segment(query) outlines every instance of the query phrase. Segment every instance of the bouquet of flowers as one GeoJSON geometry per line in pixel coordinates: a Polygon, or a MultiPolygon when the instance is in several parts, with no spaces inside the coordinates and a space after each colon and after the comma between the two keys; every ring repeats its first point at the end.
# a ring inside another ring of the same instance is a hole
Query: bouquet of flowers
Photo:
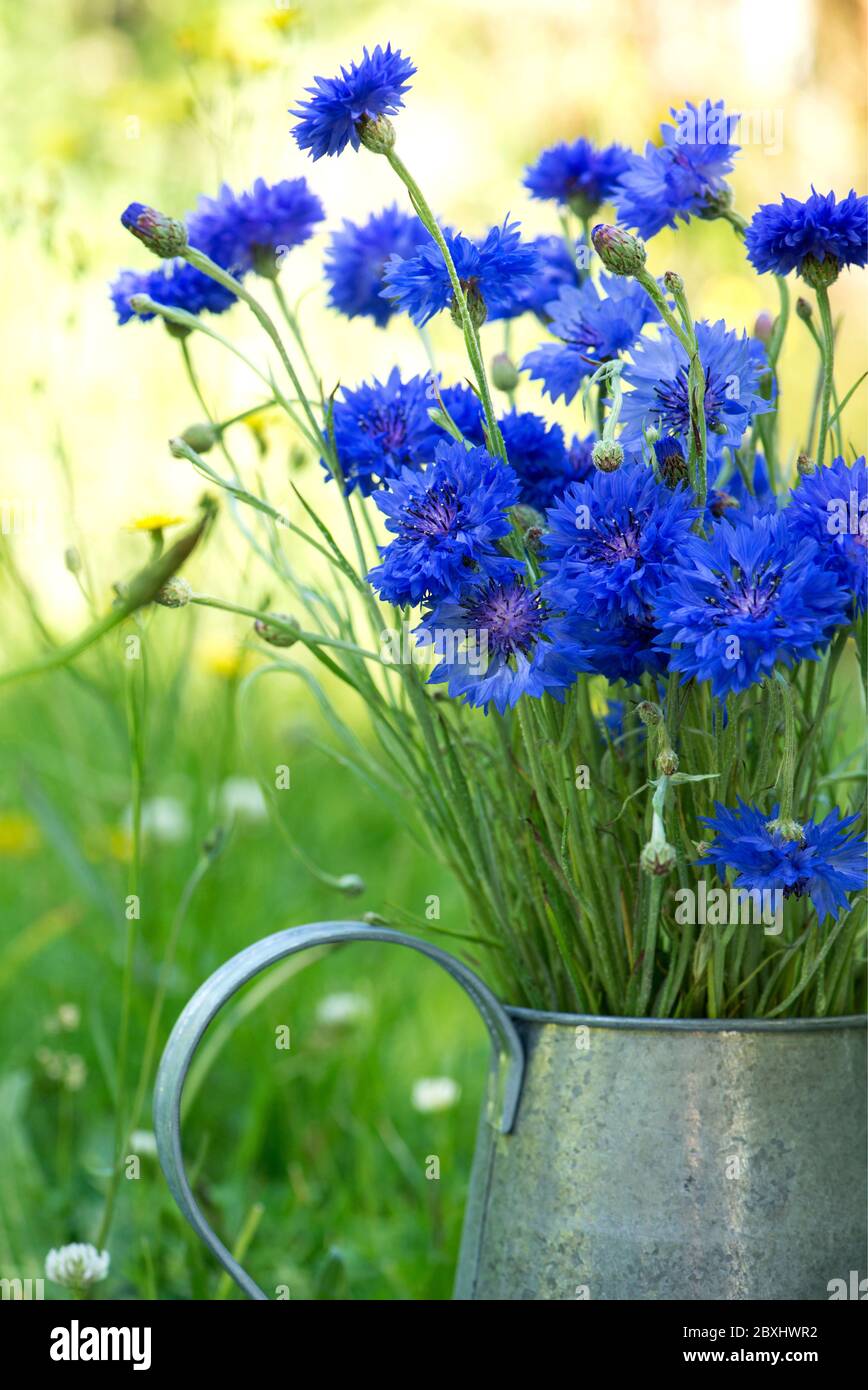
{"type": "MultiPolygon", "coordinates": [[[[860,1008],[865,976],[865,849],[858,825],[866,786],[858,748],[847,749],[839,681],[865,684],[868,477],[843,428],[849,396],[835,385],[831,289],[842,270],[868,261],[868,198],[816,193],[761,206],[748,222],[735,211],[730,187],[738,120],[719,103],[688,104],[642,153],[580,140],[546,150],[525,174],[525,188],[552,207],[552,234],[528,241],[508,218],[477,240],[439,223],[399,152],[395,122],[416,68],[389,45],[311,86],[292,112],[295,145],[312,157],[383,158],[393,169],[403,201],[332,234],[323,266],[331,307],[349,318],[366,315],[382,328],[404,313],[420,328],[447,311],[467,349],[466,381],[401,373],[339,389],[310,357],[300,316],[281,289],[281,268],[325,214],[304,177],[203,198],[185,222],[134,202],[121,221],[163,264],[120,273],[111,290],[120,323],[160,318],[177,342],[202,403],[191,344],[205,334],[244,360],[342,499],[346,541],[323,521],[316,500],[295,487],[289,515],[240,472],[230,447],[234,418],[209,418],[172,440],[171,448],[228,498],[228,508],[287,601],[268,612],[193,591],[177,571],[212,515],[138,577],[101,628],[127,619],[142,603],[210,605],[246,616],[274,657],[242,682],[240,699],[263,673],[302,677],[318,697],[341,744],[338,755],[426,834],[467,893],[467,930],[429,918],[426,929],[447,934],[511,1004],[592,1014],[714,1018],[846,1014],[860,1008]],[[686,283],[645,247],[665,225],[724,218],[756,274],[774,276],[781,308],[752,332],[694,318],[686,283]],[[779,450],[777,365],[786,331],[810,333],[819,355],[796,460],[779,450]],[[249,359],[214,324],[237,300],[256,316],[273,363],[249,359]],[[574,436],[516,402],[524,377],[586,421],[574,436]],[[343,720],[316,677],[317,665],[368,707],[370,739],[343,720]],[[534,315],[541,344],[516,364],[509,355],[511,322],[534,315]],[[293,563],[303,545],[329,566],[330,582],[315,590],[293,563]],[[505,349],[486,362],[480,330],[500,319],[505,349]],[[811,293],[790,309],[791,274],[811,293]]],[[[362,884],[350,875],[333,883],[350,894],[362,884]]]]}

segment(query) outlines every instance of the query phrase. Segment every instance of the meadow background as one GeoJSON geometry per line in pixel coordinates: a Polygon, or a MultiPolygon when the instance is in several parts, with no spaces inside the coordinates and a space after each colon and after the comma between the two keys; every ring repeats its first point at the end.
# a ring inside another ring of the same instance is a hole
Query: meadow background
{"type": "MultiPolygon", "coordinates": [[[[732,180],[740,213],[786,192],[865,190],[865,6],[855,0],[733,0],[700,9],[676,0],[440,0],[440,4],[239,0],[65,0],[65,4],[3,1],[0,94],[7,135],[0,150],[3,287],[0,447],[2,663],[5,668],[78,631],[148,554],[148,538],[127,528],[144,513],[192,516],[202,482],[168,452],[166,440],[200,417],[173,343],[157,323],[116,326],[106,287],[119,266],[148,266],[148,254],[119,227],[119,212],[134,199],[180,214],[221,184],[306,175],[328,211],[325,232],[291,256],[283,275],[328,386],[427,367],[421,342],[409,323],[397,321],[385,333],[327,310],[320,268],[327,232],[400,196],[385,162],[363,155],[310,165],[289,140],[287,111],[315,73],[331,73],[367,45],[392,40],[420,67],[399,124],[400,149],[438,213],[471,234],[512,213],[531,234],[557,229],[549,209],[525,196],[520,171],[548,143],[581,135],[641,147],[673,105],[707,96],[764,119],[767,137],[744,148],[732,180]],[[78,577],[65,564],[69,546],[83,559],[78,577]]],[[[433,965],[388,947],[353,947],[293,966],[238,1007],[210,1050],[186,1123],[187,1151],[208,1214],[228,1244],[250,1237],[245,1263],[267,1289],[286,1284],[293,1298],[448,1298],[487,1054],[483,1026],[464,997],[433,965]],[[461,1090],[455,1104],[434,1113],[413,1107],[415,1081],[450,1076],[461,1090]],[[357,995],[355,1019],[338,1024],[330,996],[357,995]],[[276,1026],[291,1026],[291,1051],[274,1048],[276,1026]],[[425,1179],[427,1156],[440,1157],[440,1181],[425,1179]]],[[[211,612],[157,610],[147,619],[142,764],[146,799],[161,798],[144,851],[130,1063],[135,1075],[165,945],[194,875],[160,1028],[159,1045],[190,993],[224,959],[265,933],[308,921],[376,913],[398,925],[423,924],[427,898],[441,898],[440,928],[461,931],[466,915],[456,887],[408,826],[407,808],[379,799],[325,751],[331,732],[304,682],[262,681],[239,719],[237,683],[268,656],[249,642],[245,620],[211,612]],[[291,766],[292,789],[281,801],[279,824],[261,813],[249,783],[279,762],[291,766]],[[366,892],[351,901],[306,872],[292,850],[297,844],[330,875],[361,874],[366,892]],[[220,851],[201,857],[221,825],[220,851]]],[[[110,641],[78,670],[40,678],[0,694],[0,1277],[39,1278],[48,1247],[96,1236],[112,1147],[131,775],[122,647],[110,641]]],[[[177,1214],[156,1166],[145,1104],[134,1146],[141,1176],[122,1181],[110,1236],[111,1276],[98,1292],[116,1298],[236,1297],[177,1214]]],[[[653,240],[648,264],[683,274],[695,314],[750,329],[762,310],[775,311],[773,282],[753,278],[727,225],[698,223],[653,240]]],[[[296,480],[339,532],[336,501],[285,422],[266,415],[238,437],[238,454],[281,506],[296,480]]],[[[281,598],[226,516],[187,572],[196,589],[279,610],[281,598]]],[[[794,320],[783,352],[781,436],[793,460],[801,444],[816,373],[815,347],[794,320]]],[[[242,367],[209,343],[195,344],[206,399],[224,419],[261,398],[242,367]]],[[[845,273],[832,292],[833,311],[845,320],[837,366],[842,393],[863,370],[867,348],[865,295],[845,273]]],[[[431,328],[436,356],[447,381],[465,376],[459,340],[446,315],[431,328]]],[[[238,306],[218,325],[253,354],[262,350],[255,328],[238,306]]],[[[868,394],[863,386],[846,410],[845,437],[864,448],[868,394]]],[[[524,323],[514,337],[516,354],[536,344],[540,333],[524,323]]],[[[482,329],[488,356],[501,348],[501,325],[482,329]]],[[[578,399],[560,418],[584,434],[578,399]]],[[[331,692],[364,737],[364,716],[331,692]]],[[[539,401],[534,385],[521,386],[524,409],[539,401]]]]}

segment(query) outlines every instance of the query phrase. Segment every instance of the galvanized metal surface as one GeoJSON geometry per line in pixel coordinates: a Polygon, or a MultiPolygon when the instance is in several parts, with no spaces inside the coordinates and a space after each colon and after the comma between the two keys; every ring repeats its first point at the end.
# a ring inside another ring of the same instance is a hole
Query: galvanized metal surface
{"type": "Polygon", "coordinates": [[[513,1132],[502,1137],[480,1127],[455,1292],[456,1298],[487,1300],[745,1300],[827,1300],[829,1281],[866,1268],[866,1019],[720,1022],[599,1019],[511,1010],[525,1046],[527,1068],[513,1132]]]}
{"type": "Polygon", "coordinates": [[[268,1296],[233,1258],[205,1219],[188,1183],[182,1152],[180,1108],[184,1084],[194,1053],[207,1027],[224,1004],[248,981],[272,964],[307,948],[354,941],[385,942],[414,949],[444,968],[468,994],[483,1017],[492,1042],[492,1062],[484,1120],[506,1133],[512,1124],[521,1088],[524,1059],[522,1047],[513,1022],[487,986],[458,959],[422,940],[390,929],[366,927],[356,922],[325,922],[278,932],[246,948],[219,968],[195,993],[177,1021],[162,1056],[155,1087],[154,1124],[160,1162],[173,1195],[183,1214],[226,1270],[251,1299],[266,1300],[268,1296]]]}
{"type": "Polygon", "coordinates": [[[219,969],[193,996],[175,1026],[160,1063],[154,1105],[156,1138],[164,1173],[183,1214],[242,1289],[254,1300],[268,1296],[236,1262],[205,1220],[186,1178],[181,1145],[180,1101],[190,1061],[210,1021],[239,988],[268,966],[309,947],[349,941],[385,942],[412,948],[441,965],[468,993],[486,1021],[493,1047],[489,1095],[479,1132],[455,1292],[461,1300],[608,1300],[825,1300],[830,1280],[864,1272],[866,1261],[866,1019],[731,1022],[599,1018],[505,1009],[471,971],[448,953],[403,933],[338,921],[278,932],[244,950],[219,969]]]}

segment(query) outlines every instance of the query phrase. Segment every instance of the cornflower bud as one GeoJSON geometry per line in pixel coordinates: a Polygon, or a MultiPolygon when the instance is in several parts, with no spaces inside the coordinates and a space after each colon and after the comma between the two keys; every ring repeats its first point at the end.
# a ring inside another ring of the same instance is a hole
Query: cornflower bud
{"type": "Polygon", "coordinates": [[[257,618],[254,623],[254,630],[267,644],[281,648],[289,648],[298,640],[296,624],[292,618],[285,614],[279,613],[269,614],[266,618],[257,618]]]}
{"type": "Polygon", "coordinates": [[[169,608],[179,608],[187,605],[191,600],[193,592],[188,582],[182,577],[177,575],[170,578],[157,592],[154,597],[154,602],[161,606],[169,608]]]}
{"type": "Polygon", "coordinates": [[[629,232],[617,227],[606,224],[598,224],[593,230],[591,238],[594,248],[602,261],[606,269],[617,275],[635,275],[644,268],[647,254],[644,242],[629,232]]]}
{"type": "Polygon", "coordinates": [[[496,354],[491,363],[492,381],[496,388],[507,393],[514,391],[518,385],[520,379],[518,371],[508,354],[504,352],[496,354]]]}
{"type": "Polygon", "coordinates": [[[757,317],[754,325],[753,336],[764,344],[768,344],[771,339],[774,321],[772,315],[767,311],[762,311],[757,317]]]}
{"type": "Polygon", "coordinates": [[[603,473],[612,473],[620,467],[624,458],[624,449],[618,441],[602,439],[596,442],[592,450],[592,460],[595,467],[603,473]]]}
{"type": "Polygon", "coordinates": [[[657,756],[656,763],[657,769],[661,776],[672,776],[678,771],[679,765],[679,760],[677,755],[669,745],[660,750],[657,756]]]}
{"type": "Polygon", "coordinates": [[[363,116],[356,127],[359,138],[362,144],[370,151],[377,154],[386,154],[394,148],[396,136],[393,124],[384,114],[374,118],[363,116]]]}
{"type": "Polygon", "coordinates": [[[194,451],[200,454],[207,453],[219,439],[219,432],[209,423],[201,422],[190,425],[182,432],[181,437],[194,451]]]}
{"type": "Polygon", "coordinates": [[[157,210],[141,203],[131,203],[121,216],[122,225],[160,258],[171,259],[182,254],[188,245],[187,229],[183,221],[169,217],[157,210]]]}
{"type": "Polygon", "coordinates": [[[651,701],[643,700],[636,705],[636,712],[640,720],[644,725],[654,727],[663,722],[663,713],[659,706],[651,701]]]}
{"type": "Polygon", "coordinates": [[[659,840],[652,839],[643,847],[640,858],[640,866],[644,872],[654,876],[662,876],[668,874],[677,862],[677,852],[665,839],[659,840]]]}

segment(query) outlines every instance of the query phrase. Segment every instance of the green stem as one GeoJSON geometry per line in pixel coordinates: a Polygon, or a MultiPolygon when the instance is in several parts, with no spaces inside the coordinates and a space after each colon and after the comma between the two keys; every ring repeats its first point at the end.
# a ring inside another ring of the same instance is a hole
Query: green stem
{"type": "Polygon", "coordinates": [[[191,604],[207,607],[248,617],[255,621],[260,621],[280,632],[284,632],[307,647],[324,646],[352,653],[354,655],[382,664],[386,664],[378,654],[367,650],[351,642],[331,637],[321,632],[309,632],[299,629],[295,623],[276,614],[263,612],[208,595],[194,594],[190,599],[191,604]]]}
{"type": "Polygon", "coordinates": [[[243,283],[220,267],[201,251],[189,245],[182,254],[186,261],[233,293],[249,307],[277,350],[282,363],[289,376],[315,439],[321,437],[321,430],[303,389],[294,366],[272,319],[256,298],[247,290],[243,283]]]}
{"type": "Polygon", "coordinates": [[[290,525],[289,518],[266,501],[233,482],[222,477],[194,450],[179,436],[172,441],[172,452],[177,457],[183,457],[189,462],[202,474],[237,500],[269,517],[275,524],[285,527],[290,525]]]}
{"type": "Polygon", "coordinates": [[[784,675],[778,670],[774,673],[782,695],[784,715],[784,753],[780,777],[782,783],[780,803],[779,818],[782,822],[792,821],[793,815],[796,736],[796,726],[792,687],[784,675]]]}
{"type": "Polygon", "coordinates": [[[262,412],[279,406],[280,402],[277,398],[274,397],[257,405],[248,408],[235,415],[221,421],[214,421],[214,428],[221,434],[231,426],[244,421],[262,412]]]}
{"type": "Polygon", "coordinates": [[[389,163],[407,189],[415,210],[437,245],[445,264],[452,288],[454,302],[458,309],[468,354],[480,394],[493,453],[507,462],[506,451],[494,410],[478,333],[470,315],[464,290],[459,279],[451,253],[440,228],[420,188],[393,148],[385,155],[389,163]]]}
{"type": "Polygon", "coordinates": [[[196,889],[215,858],[220,846],[216,845],[210,852],[207,848],[183,889],[174,917],[161,965],[158,983],[151,1008],[137,1086],[131,1111],[128,1129],[131,1134],[137,1128],[145,1098],[155,1056],[160,1022],[174,964],[180,934],[196,889]]]}
{"type": "Polygon", "coordinates": [[[813,762],[815,747],[831,697],[834,676],[850,632],[850,628],[842,628],[836,634],[830,647],[816,708],[800,748],[796,781],[801,789],[804,776],[813,762]]]}
{"type": "Polygon", "coordinates": [[[827,287],[819,286],[816,291],[823,332],[823,383],[819,434],[817,452],[817,466],[822,467],[825,456],[834,379],[834,331],[827,287]]]}
{"type": "Polygon", "coordinates": [[[696,524],[701,531],[702,519],[707,497],[707,424],[705,412],[705,375],[699,352],[695,328],[683,287],[674,294],[678,317],[672,313],[656,280],[645,268],[636,273],[635,278],[652,300],[666,323],[688,355],[688,386],[691,429],[689,452],[693,488],[701,514],[696,524]]]}
{"type": "Polygon", "coordinates": [[[652,300],[664,321],[685,349],[689,355],[692,345],[691,338],[677,318],[671,311],[661,290],[655,279],[646,269],[641,268],[634,277],[652,300]]]}
{"type": "Polygon", "coordinates": [[[153,601],[156,594],[175,573],[200,540],[211,520],[214,510],[213,500],[207,499],[202,505],[202,516],[199,522],[128,582],[123,596],[107,614],[70,643],[53,649],[31,663],[0,674],[0,687],[68,664],[122,623],[139,608],[153,601]]]}
{"type": "Polygon", "coordinates": [[[128,896],[125,908],[125,943],[121,987],[121,1010],[117,1050],[115,1096],[115,1121],[113,1151],[113,1164],[101,1220],[95,1243],[98,1250],[104,1249],[110,1231],[121,1175],[127,1136],[129,1131],[126,1092],[136,935],[137,915],[131,916],[131,899],[135,899],[137,912],[140,901],[143,785],[144,780],[143,709],[146,685],[142,636],[139,662],[130,661],[125,673],[131,768],[132,841],[128,880],[128,896]],[[136,682],[140,670],[142,687],[141,703],[137,695],[136,682]]]}
{"type": "Polygon", "coordinates": [[[274,279],[272,283],[275,296],[284,318],[297,343],[312,379],[321,394],[321,380],[307,349],[296,314],[290,309],[278,280],[274,279]]]}
{"type": "Polygon", "coordinates": [[[651,995],[655,959],[660,903],[664,884],[662,876],[654,875],[650,879],[645,927],[643,935],[641,978],[636,1008],[636,1016],[645,1016],[651,995]]]}
{"type": "Polygon", "coordinates": [[[240,360],[261,380],[275,392],[278,403],[302,435],[315,450],[322,449],[322,434],[312,432],[307,424],[295,413],[290,399],[283,395],[272,378],[263,371],[233,343],[197,317],[183,310],[163,305],[147,296],[141,296],[144,309],[159,316],[175,326],[184,327],[190,332],[197,331],[217,342],[240,360]]]}

